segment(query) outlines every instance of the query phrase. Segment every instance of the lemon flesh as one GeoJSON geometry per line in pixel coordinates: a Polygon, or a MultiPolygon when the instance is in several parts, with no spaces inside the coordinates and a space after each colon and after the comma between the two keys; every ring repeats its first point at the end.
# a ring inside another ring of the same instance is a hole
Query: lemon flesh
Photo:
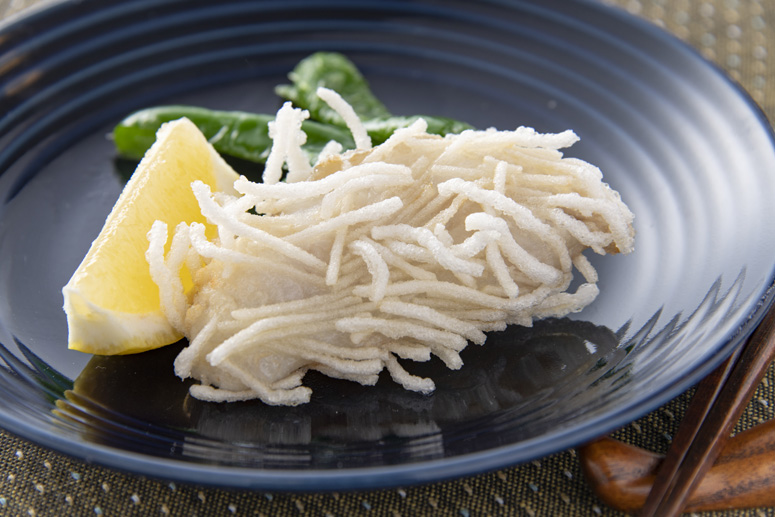
{"type": "MultiPolygon", "coordinates": [[[[145,255],[148,245],[147,234],[155,220],[165,221],[170,232],[181,222],[206,222],[190,187],[192,181],[201,180],[215,191],[233,192],[233,182],[239,177],[218,154],[195,125],[186,118],[164,124],[159,130],[155,144],[147,152],[116,202],[101,231],[67,285],[63,288],[64,306],[68,324],[68,348],[88,353],[107,355],[134,353],[154,349],[177,341],[183,336],[169,324],[161,309],[158,288],[152,279],[145,255]]],[[[180,275],[187,289],[191,288],[191,280],[183,270],[180,275]]]]}

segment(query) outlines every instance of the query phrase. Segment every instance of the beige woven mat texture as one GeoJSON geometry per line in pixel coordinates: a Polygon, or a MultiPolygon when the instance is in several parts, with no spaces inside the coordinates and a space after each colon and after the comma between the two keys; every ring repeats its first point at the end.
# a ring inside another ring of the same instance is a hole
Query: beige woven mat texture
{"type": "MultiPolygon", "coordinates": [[[[219,490],[139,477],[84,463],[42,448],[0,431],[0,515],[37,517],[69,515],[84,516],[118,515],[175,516],[334,516],[404,517],[425,515],[467,517],[486,515],[543,516],[621,516],[596,499],[583,480],[575,452],[570,450],[530,463],[478,476],[419,487],[352,493],[314,494],[292,494],[219,490]]],[[[611,4],[658,24],[695,47],[703,56],[719,65],[744,87],[772,121],[775,117],[775,0],[605,0],[611,4]]],[[[689,399],[688,393],[616,433],[619,439],[659,452],[667,449],[689,399]]],[[[760,386],[737,429],[744,429],[775,416],[775,368],[771,368],[768,376],[760,386]]],[[[0,18],[12,16],[38,2],[32,0],[0,0],[0,18]]],[[[763,508],[751,510],[701,514],[705,516],[774,516],[775,508],[763,508]]]]}

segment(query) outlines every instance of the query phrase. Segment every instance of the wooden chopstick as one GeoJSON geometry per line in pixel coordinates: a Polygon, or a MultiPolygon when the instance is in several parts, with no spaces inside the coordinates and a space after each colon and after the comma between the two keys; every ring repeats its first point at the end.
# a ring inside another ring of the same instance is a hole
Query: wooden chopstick
{"type": "Polygon", "coordinates": [[[775,308],[770,308],[762,321],[747,342],[709,376],[700,383],[675,436],[673,443],[657,474],[655,483],[639,513],[640,517],[672,517],[681,513],[690,495],[714,463],[758,385],[775,357],[775,308]]]}
{"type": "Polygon", "coordinates": [[[664,500],[667,493],[673,489],[673,482],[685,458],[691,444],[696,437],[708,413],[715,402],[722,387],[729,376],[743,348],[739,348],[715,370],[698,384],[694,395],[687,409],[677,432],[674,437],[669,451],[660,465],[657,476],[639,515],[646,516],[656,515],[657,506],[664,500]]]}

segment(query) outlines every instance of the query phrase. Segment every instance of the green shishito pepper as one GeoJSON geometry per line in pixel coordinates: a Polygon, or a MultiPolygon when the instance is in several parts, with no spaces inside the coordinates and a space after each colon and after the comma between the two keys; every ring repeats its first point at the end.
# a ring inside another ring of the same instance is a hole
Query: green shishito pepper
{"type": "MultiPolygon", "coordinates": [[[[292,84],[276,86],[276,93],[296,106],[310,111],[310,118],[301,125],[308,138],[304,148],[313,162],[327,142],[333,140],[339,142],[345,150],[354,148],[353,138],[341,117],[316,95],[317,88],[321,86],[337,91],[353,108],[361,119],[375,146],[382,143],[397,129],[409,126],[419,118],[426,119],[429,133],[441,135],[461,132],[472,127],[466,123],[443,117],[423,116],[393,116],[371,91],[368,84],[354,64],[341,54],[324,52],[318,52],[301,61],[288,76],[292,84]]],[[[199,128],[219,153],[258,163],[264,163],[271,149],[272,142],[268,134],[268,123],[274,119],[273,115],[214,110],[199,107],[174,105],[149,108],[136,112],[122,121],[114,128],[113,137],[118,153],[125,158],[140,159],[155,140],[156,131],[166,122],[187,117],[199,128]]]]}
{"type": "MultiPolygon", "coordinates": [[[[191,106],[170,105],[144,109],[133,114],[121,121],[113,130],[113,139],[118,153],[125,158],[140,159],[156,139],[156,133],[163,123],[186,117],[196,125],[219,153],[258,163],[264,163],[273,144],[268,133],[268,124],[275,116],[237,111],[223,111],[191,106]]],[[[316,156],[329,141],[336,140],[348,149],[354,147],[354,142],[349,130],[343,128],[308,120],[301,125],[307,136],[305,148],[310,154],[316,156]]]]}

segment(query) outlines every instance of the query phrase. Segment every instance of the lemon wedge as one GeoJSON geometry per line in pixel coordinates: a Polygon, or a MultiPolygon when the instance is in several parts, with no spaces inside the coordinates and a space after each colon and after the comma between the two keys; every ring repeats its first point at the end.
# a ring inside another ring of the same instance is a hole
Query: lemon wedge
{"type": "MultiPolygon", "coordinates": [[[[159,291],[151,276],[145,254],[148,247],[147,233],[156,219],[164,221],[171,232],[179,222],[205,222],[190,186],[196,180],[201,180],[215,191],[233,192],[233,182],[239,177],[218,154],[195,125],[186,118],[164,124],[159,130],[155,144],[149,149],[119,197],[98,236],[63,291],[65,311],[69,330],[68,348],[88,353],[107,355],[135,353],[153,349],[178,341],[182,336],[169,324],[160,307],[159,291]]],[[[181,275],[185,287],[190,289],[192,283],[186,272],[182,270],[181,275]]]]}

